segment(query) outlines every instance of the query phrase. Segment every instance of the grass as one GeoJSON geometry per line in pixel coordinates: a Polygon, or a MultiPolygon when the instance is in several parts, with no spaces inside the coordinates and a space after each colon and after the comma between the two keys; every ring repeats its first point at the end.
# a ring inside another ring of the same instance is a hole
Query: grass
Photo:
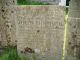
{"type": "MultiPolygon", "coordinates": [[[[17,53],[17,48],[15,47],[7,47],[6,49],[5,47],[4,53],[3,51],[0,55],[0,60],[26,60],[26,57],[23,53],[20,58],[17,53]]],[[[34,60],[33,56],[29,57],[30,59],[28,60],[34,60]]]]}
{"type": "Polygon", "coordinates": [[[1,53],[0,58],[0,60],[22,60],[26,60],[26,58],[22,55],[21,59],[20,58],[17,53],[17,51],[16,47],[9,47],[5,48],[5,49],[3,53],[1,53]]]}
{"type": "Polygon", "coordinates": [[[1,53],[0,58],[0,60],[19,60],[19,57],[18,56],[16,47],[9,47],[5,48],[5,49],[3,53],[1,53]]]}
{"type": "Polygon", "coordinates": [[[49,5],[49,3],[41,2],[34,1],[26,0],[17,0],[17,4],[20,5],[49,5]]]}

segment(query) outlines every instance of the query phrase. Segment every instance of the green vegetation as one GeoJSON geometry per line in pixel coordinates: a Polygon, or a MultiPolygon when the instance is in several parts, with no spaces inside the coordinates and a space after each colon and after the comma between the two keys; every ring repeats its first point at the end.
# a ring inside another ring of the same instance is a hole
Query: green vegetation
{"type": "MultiPolygon", "coordinates": [[[[18,55],[17,52],[17,48],[15,47],[6,47],[8,48],[4,48],[4,52],[0,53],[0,60],[26,60],[26,58],[24,54],[21,55],[21,59],[18,55]]],[[[31,56],[29,60],[34,60],[33,56],[31,56]]]]}
{"type": "Polygon", "coordinates": [[[23,54],[20,59],[21,60],[26,60],[26,58],[24,54],[23,54]]]}
{"type": "Polygon", "coordinates": [[[17,0],[17,4],[20,5],[49,5],[49,3],[41,2],[34,1],[26,0],[17,0]]]}
{"type": "Polygon", "coordinates": [[[69,10],[67,6],[66,8],[66,14],[68,14],[68,10],[69,10]]]}
{"type": "Polygon", "coordinates": [[[3,51],[0,56],[0,60],[19,60],[18,54],[17,53],[17,49],[14,47],[8,47],[4,49],[4,53],[3,51]]]}

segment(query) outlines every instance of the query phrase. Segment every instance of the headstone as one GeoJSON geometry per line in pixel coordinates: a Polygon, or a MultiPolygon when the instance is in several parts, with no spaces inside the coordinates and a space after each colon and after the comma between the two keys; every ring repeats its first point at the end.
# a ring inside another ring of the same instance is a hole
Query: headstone
{"type": "Polygon", "coordinates": [[[28,5],[26,6],[17,6],[17,13],[16,11],[17,16],[16,25],[16,29],[17,45],[18,52],[19,56],[20,54],[24,53],[28,56],[30,56],[30,54],[34,55],[36,59],[37,60],[61,60],[62,56],[63,41],[64,35],[64,7],[53,5],[42,5],[44,6],[40,5],[39,6],[35,5],[35,6],[30,5],[30,6],[28,5]]]}
{"type": "Polygon", "coordinates": [[[7,43],[6,39],[6,35],[5,32],[6,34],[5,22],[2,18],[3,15],[2,10],[3,12],[1,2],[0,0],[0,34],[1,38],[0,36],[1,45],[5,45],[6,47],[7,43]]]}
{"type": "Polygon", "coordinates": [[[80,5],[79,2],[80,4],[80,0],[71,0],[70,2],[69,13],[68,22],[68,26],[67,31],[68,29],[67,34],[67,43],[66,50],[65,54],[66,52],[65,56],[65,60],[80,60],[80,37],[79,39],[80,35],[80,7],[79,9],[80,5]]]}
{"type": "Polygon", "coordinates": [[[0,15],[1,19],[0,17],[1,22],[0,20],[1,27],[2,41],[3,46],[11,45],[15,45],[16,44],[15,40],[17,40],[15,38],[16,34],[15,36],[16,31],[15,33],[16,29],[15,28],[15,10],[14,5],[16,5],[16,0],[0,0],[0,15]]]}

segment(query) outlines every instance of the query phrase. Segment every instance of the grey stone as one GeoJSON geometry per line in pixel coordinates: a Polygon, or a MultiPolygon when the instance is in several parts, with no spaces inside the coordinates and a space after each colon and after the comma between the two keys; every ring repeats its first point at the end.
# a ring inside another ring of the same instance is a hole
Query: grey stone
{"type": "Polygon", "coordinates": [[[15,30],[16,32],[15,25],[15,18],[16,14],[15,16],[15,10],[14,6],[16,5],[16,0],[0,0],[0,29],[1,35],[0,33],[1,37],[2,43],[3,46],[12,45],[16,45],[15,39],[16,41],[15,37],[16,38],[15,34],[16,34],[15,30]]]}
{"type": "Polygon", "coordinates": [[[79,9],[80,3],[79,5],[80,1],[80,0],[71,0],[70,2],[69,13],[68,22],[68,26],[67,30],[68,28],[67,35],[67,44],[66,49],[65,60],[80,60],[80,37],[79,39],[80,35],[80,7],[79,9]]]}
{"type": "Polygon", "coordinates": [[[43,6],[39,5],[41,6],[17,6],[17,10],[16,15],[17,13],[16,28],[16,35],[17,39],[18,43],[17,41],[17,46],[19,54],[20,56],[21,51],[24,51],[24,48],[28,47],[34,50],[35,52],[35,54],[40,54],[36,56],[36,59],[39,60],[61,60],[62,58],[63,41],[64,35],[64,7],[53,5],[43,6]]]}

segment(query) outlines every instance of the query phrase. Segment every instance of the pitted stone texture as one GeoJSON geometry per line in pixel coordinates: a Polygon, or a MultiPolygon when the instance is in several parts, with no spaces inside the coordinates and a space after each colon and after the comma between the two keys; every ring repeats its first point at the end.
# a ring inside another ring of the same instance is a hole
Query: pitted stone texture
{"type": "Polygon", "coordinates": [[[67,35],[67,45],[66,49],[65,60],[80,60],[80,52],[79,54],[80,50],[80,37],[79,39],[80,35],[80,7],[79,9],[80,3],[79,5],[80,1],[80,0],[71,0],[70,2],[69,13],[68,22],[68,26],[67,30],[68,28],[67,35]]]}
{"type": "Polygon", "coordinates": [[[4,9],[8,12],[5,14],[4,13],[5,19],[4,19],[6,22],[6,27],[7,31],[6,29],[6,34],[7,38],[6,36],[7,40],[6,38],[8,44],[11,45],[15,45],[16,44],[15,39],[16,41],[16,34],[15,36],[16,32],[16,28],[15,23],[16,18],[15,9],[13,6],[9,6],[4,9]]]}
{"type": "Polygon", "coordinates": [[[2,24],[1,27],[4,27],[0,29],[2,30],[1,34],[2,32],[1,37],[2,35],[6,37],[3,37],[2,42],[3,47],[4,46],[11,45],[15,45],[16,44],[15,39],[16,41],[15,37],[16,38],[15,34],[16,34],[15,30],[16,32],[15,21],[15,15],[16,17],[15,12],[15,8],[14,7],[16,3],[16,0],[0,0],[0,13],[1,17],[0,15],[1,19],[1,22],[0,23],[2,24]],[[5,43],[4,41],[5,39],[5,43]],[[3,31],[3,29],[4,29],[4,30],[3,31]],[[4,43],[6,44],[3,44],[4,43]]]}
{"type": "Polygon", "coordinates": [[[0,1],[2,5],[10,6],[11,5],[15,5],[17,2],[17,0],[2,0],[0,1]]]}
{"type": "Polygon", "coordinates": [[[24,50],[24,48],[28,47],[34,50],[35,52],[35,53],[37,60],[61,60],[62,56],[63,39],[64,37],[64,7],[57,6],[51,5],[46,5],[42,6],[41,5],[37,6],[18,6],[17,9],[17,17],[18,19],[16,21],[16,32],[17,42],[18,40],[17,45],[18,51],[19,53],[24,50]],[[37,54],[39,55],[36,55],[37,54]]]}
{"type": "Polygon", "coordinates": [[[0,6],[0,44],[1,46],[6,45],[7,45],[6,36],[6,29],[5,20],[2,18],[3,14],[1,10],[2,10],[2,6],[0,6]]]}
{"type": "Polygon", "coordinates": [[[69,16],[68,23],[68,32],[67,36],[68,42],[67,40],[68,45],[67,43],[67,49],[66,47],[67,52],[65,56],[66,56],[66,59],[64,60],[79,60],[80,55],[79,50],[80,52],[80,37],[79,39],[80,35],[80,28],[79,23],[80,25],[80,19],[78,18],[70,18],[69,16]]]}

